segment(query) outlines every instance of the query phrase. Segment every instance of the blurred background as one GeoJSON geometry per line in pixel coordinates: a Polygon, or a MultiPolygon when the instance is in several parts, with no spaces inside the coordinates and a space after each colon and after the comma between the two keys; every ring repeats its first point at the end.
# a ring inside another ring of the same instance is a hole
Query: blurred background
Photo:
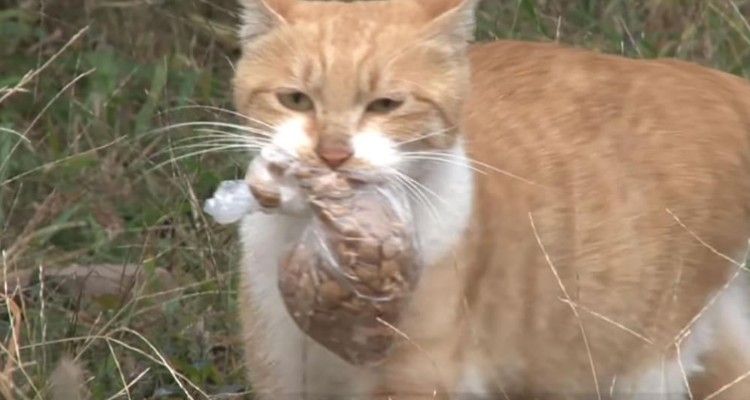
{"type": "MultiPolygon", "coordinates": [[[[234,35],[238,8],[235,0],[0,0],[0,248],[2,252],[0,303],[0,399],[47,399],[52,385],[64,391],[63,382],[75,378],[85,382],[85,394],[93,399],[252,398],[252,389],[244,383],[236,316],[237,252],[235,229],[213,225],[200,208],[219,182],[241,176],[249,156],[238,149],[211,146],[213,122],[237,123],[231,112],[231,75],[240,50],[234,35]]],[[[478,38],[552,41],[637,58],[678,57],[750,78],[750,0],[487,0],[479,11],[478,38]]]]}

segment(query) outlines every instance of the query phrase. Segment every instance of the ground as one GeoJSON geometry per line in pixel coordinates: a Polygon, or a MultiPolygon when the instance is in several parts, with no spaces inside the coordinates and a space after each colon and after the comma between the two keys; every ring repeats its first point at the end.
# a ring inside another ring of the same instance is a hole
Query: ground
{"type": "MultiPolygon", "coordinates": [[[[237,123],[231,112],[231,71],[240,51],[234,37],[237,8],[233,0],[0,0],[0,243],[4,287],[0,289],[0,399],[46,399],[56,376],[81,373],[90,398],[219,398],[221,394],[244,393],[241,398],[252,398],[252,388],[244,383],[236,316],[237,250],[235,229],[214,225],[201,211],[201,205],[220,181],[240,176],[249,156],[236,148],[223,148],[210,136],[227,127],[177,125],[197,121],[237,123]]],[[[679,57],[750,78],[750,0],[488,0],[479,11],[478,37],[482,40],[509,38],[554,41],[637,58],[679,57]]]]}

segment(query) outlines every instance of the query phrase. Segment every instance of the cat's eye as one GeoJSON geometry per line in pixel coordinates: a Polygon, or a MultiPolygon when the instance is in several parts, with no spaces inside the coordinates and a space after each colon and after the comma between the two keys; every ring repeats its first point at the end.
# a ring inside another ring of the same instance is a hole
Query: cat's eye
{"type": "Polygon", "coordinates": [[[404,101],[391,98],[381,98],[373,101],[368,104],[367,109],[368,112],[377,113],[383,114],[391,112],[397,109],[403,105],[404,101]]]}
{"type": "Polygon", "coordinates": [[[300,91],[289,91],[287,92],[281,92],[277,93],[277,98],[280,103],[285,107],[291,110],[299,112],[305,112],[312,111],[314,107],[314,104],[311,98],[306,94],[300,91]]]}

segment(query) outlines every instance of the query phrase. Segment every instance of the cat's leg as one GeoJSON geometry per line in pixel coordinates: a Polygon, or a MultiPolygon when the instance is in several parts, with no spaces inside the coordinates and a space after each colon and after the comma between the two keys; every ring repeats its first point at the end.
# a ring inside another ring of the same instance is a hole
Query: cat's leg
{"type": "Polygon", "coordinates": [[[647,398],[651,394],[658,394],[657,398],[684,400],[690,399],[733,400],[743,400],[750,397],[750,301],[748,279],[741,275],[727,288],[717,294],[714,303],[701,312],[700,316],[680,344],[680,364],[674,351],[668,351],[661,363],[656,363],[646,371],[641,371],[637,378],[617,392],[622,393],[617,399],[634,399],[647,398]],[[689,382],[689,391],[685,381],[689,382]]]}
{"type": "Polygon", "coordinates": [[[690,380],[694,399],[733,400],[742,400],[750,398],[750,297],[748,293],[750,286],[747,279],[738,279],[717,301],[708,320],[711,326],[713,335],[712,347],[701,356],[701,360],[703,367],[701,372],[694,375],[690,380]]]}
{"type": "Polygon", "coordinates": [[[653,363],[653,364],[636,374],[634,378],[617,383],[614,387],[612,399],[622,400],[687,400],[690,398],[685,383],[682,370],[673,351],[669,351],[661,360],[653,363]]]}
{"type": "Polygon", "coordinates": [[[245,218],[240,229],[243,249],[240,309],[247,372],[255,397],[264,400],[355,398],[368,389],[370,379],[367,373],[350,366],[306,337],[298,328],[287,312],[279,291],[277,271],[282,258],[298,240],[308,221],[303,218],[277,215],[256,214],[245,218]]]}

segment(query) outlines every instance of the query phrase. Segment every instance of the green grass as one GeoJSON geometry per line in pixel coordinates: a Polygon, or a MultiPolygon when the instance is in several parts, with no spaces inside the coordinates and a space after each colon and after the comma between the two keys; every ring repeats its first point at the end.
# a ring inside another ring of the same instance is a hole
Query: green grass
{"type": "MultiPolygon", "coordinates": [[[[233,229],[212,225],[199,207],[219,181],[239,176],[247,159],[241,154],[207,154],[163,163],[187,151],[172,150],[178,141],[196,133],[187,128],[155,133],[156,128],[194,120],[232,121],[231,115],[199,106],[230,108],[231,63],[239,54],[233,36],[236,8],[232,0],[94,1],[0,1],[0,171],[0,247],[3,251],[2,265],[12,300],[0,303],[0,398],[47,398],[50,377],[63,354],[77,358],[86,371],[92,399],[127,398],[125,384],[132,398],[186,398],[185,389],[196,398],[204,398],[188,381],[210,395],[244,390],[235,307],[237,251],[233,229]],[[138,265],[141,271],[138,281],[117,291],[95,296],[77,296],[75,285],[58,271],[71,265],[138,265]],[[13,292],[15,275],[29,279],[21,292],[13,292]]],[[[750,77],[750,0],[636,0],[497,0],[486,2],[479,13],[479,37],[556,41],[631,57],[679,57],[750,77]]]]}

